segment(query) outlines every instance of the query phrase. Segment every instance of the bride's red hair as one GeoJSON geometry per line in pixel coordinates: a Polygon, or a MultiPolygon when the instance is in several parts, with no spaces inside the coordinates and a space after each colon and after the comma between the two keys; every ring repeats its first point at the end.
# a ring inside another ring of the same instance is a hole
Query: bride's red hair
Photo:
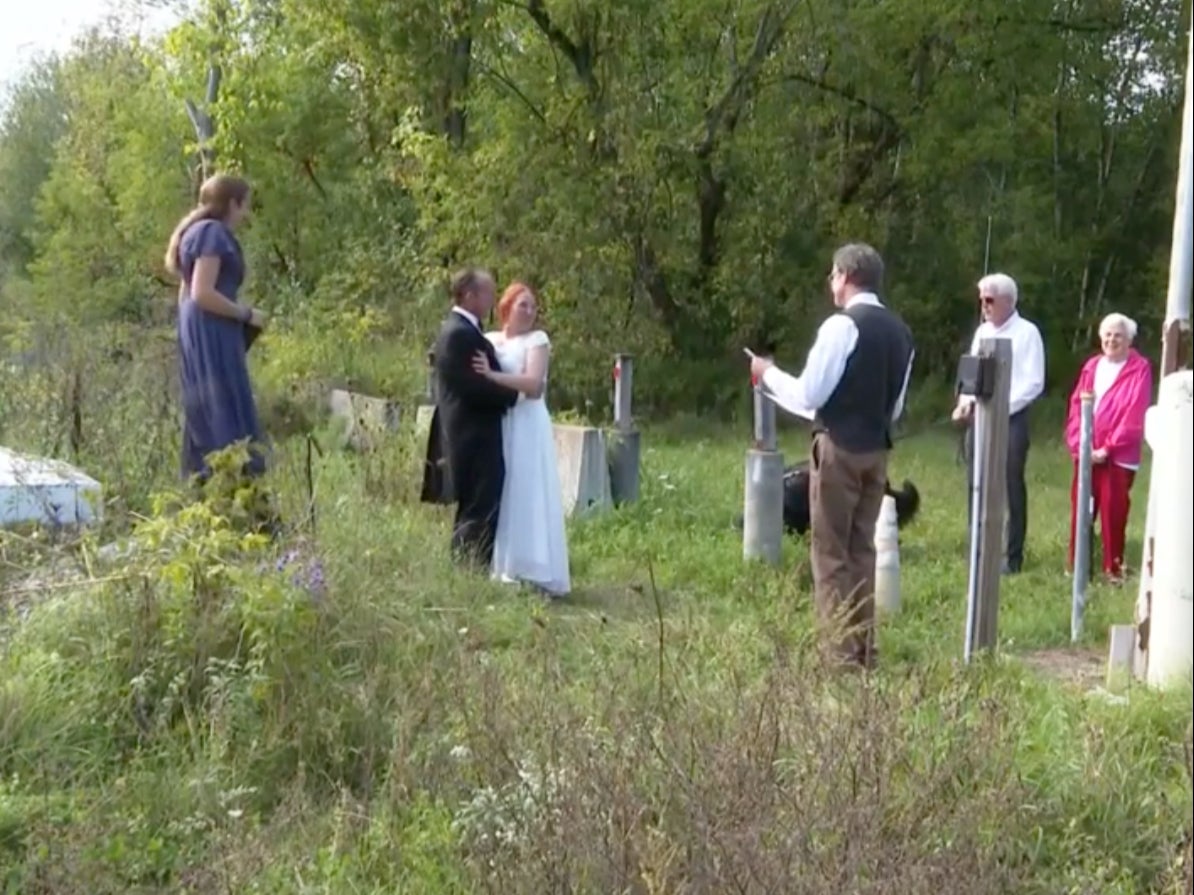
{"type": "Polygon", "coordinates": [[[497,304],[497,315],[499,323],[503,326],[507,323],[515,303],[523,292],[527,292],[537,299],[534,290],[523,282],[515,280],[508,285],[497,304]]]}

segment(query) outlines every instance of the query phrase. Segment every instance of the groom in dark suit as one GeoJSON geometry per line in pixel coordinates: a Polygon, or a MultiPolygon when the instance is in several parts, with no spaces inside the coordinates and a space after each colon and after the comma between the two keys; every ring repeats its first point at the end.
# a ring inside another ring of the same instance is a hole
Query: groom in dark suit
{"type": "Polygon", "coordinates": [[[433,501],[440,498],[436,484],[436,452],[442,451],[457,506],[451,545],[456,562],[475,563],[486,569],[491,561],[505,474],[501,426],[503,415],[518,400],[518,392],[487,379],[472,368],[473,359],[479,351],[489,359],[491,367],[499,368],[494,348],[481,329],[481,322],[490,313],[496,298],[495,280],[487,270],[470,267],[453,275],[450,287],[453,307],[443,323],[434,348],[434,365],[437,381],[436,408],[433,416],[423,499],[433,501]]]}

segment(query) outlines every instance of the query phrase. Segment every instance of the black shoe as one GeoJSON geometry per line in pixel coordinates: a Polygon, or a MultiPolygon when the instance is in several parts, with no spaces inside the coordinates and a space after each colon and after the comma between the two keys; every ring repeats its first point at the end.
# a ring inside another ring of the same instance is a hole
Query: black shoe
{"type": "Polygon", "coordinates": [[[1021,573],[1021,565],[1018,563],[1004,562],[1001,571],[1001,575],[1015,575],[1021,573]]]}

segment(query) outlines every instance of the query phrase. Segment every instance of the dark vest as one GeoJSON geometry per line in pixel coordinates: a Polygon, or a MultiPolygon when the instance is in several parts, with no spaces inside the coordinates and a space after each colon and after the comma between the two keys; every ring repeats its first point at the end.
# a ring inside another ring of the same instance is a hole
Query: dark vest
{"type": "Polygon", "coordinates": [[[891,416],[903,384],[914,347],[911,331],[898,315],[885,307],[866,304],[856,304],[841,312],[853,319],[858,331],[858,341],[846,364],[841,380],[825,404],[816,415],[813,432],[827,431],[834,444],[848,451],[860,453],[891,449],[891,416]]]}

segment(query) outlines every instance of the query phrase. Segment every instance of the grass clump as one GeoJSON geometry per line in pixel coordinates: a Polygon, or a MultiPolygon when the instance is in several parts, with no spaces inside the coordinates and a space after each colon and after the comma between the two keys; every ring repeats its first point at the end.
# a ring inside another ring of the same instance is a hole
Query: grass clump
{"type": "MultiPolygon", "coordinates": [[[[279,441],[273,469],[263,482],[293,529],[272,541],[248,525],[262,493],[214,488],[197,500],[171,492],[172,472],[131,474],[102,535],[75,540],[5,536],[0,625],[0,891],[31,893],[183,892],[308,893],[924,893],[1174,893],[1189,887],[1191,694],[1133,691],[1118,701],[1091,694],[1096,681],[1043,675],[1033,657],[1079,658],[1102,652],[1107,623],[1130,617],[1131,593],[1095,587],[1083,644],[1068,646],[1068,584],[1060,573],[1068,500],[1067,461],[1061,448],[1039,436],[1030,459],[1032,527],[1027,571],[1003,584],[1000,654],[962,668],[965,503],[951,435],[931,431],[900,443],[891,470],[921,488],[923,513],[903,534],[903,610],[880,629],[884,669],[870,680],[828,676],[814,657],[808,575],[799,541],[787,542],[782,571],[743,563],[732,519],[741,502],[742,438],[731,431],[648,427],[640,503],[569,526],[576,594],[556,607],[452,571],[447,554],[450,511],[417,503],[419,446],[408,430],[371,456],[309,451],[306,434],[279,441]]],[[[136,450],[93,455],[100,481],[136,450]]],[[[788,453],[802,453],[801,438],[784,433],[788,453]]],[[[1137,512],[1129,555],[1139,555],[1137,512]]]]}

